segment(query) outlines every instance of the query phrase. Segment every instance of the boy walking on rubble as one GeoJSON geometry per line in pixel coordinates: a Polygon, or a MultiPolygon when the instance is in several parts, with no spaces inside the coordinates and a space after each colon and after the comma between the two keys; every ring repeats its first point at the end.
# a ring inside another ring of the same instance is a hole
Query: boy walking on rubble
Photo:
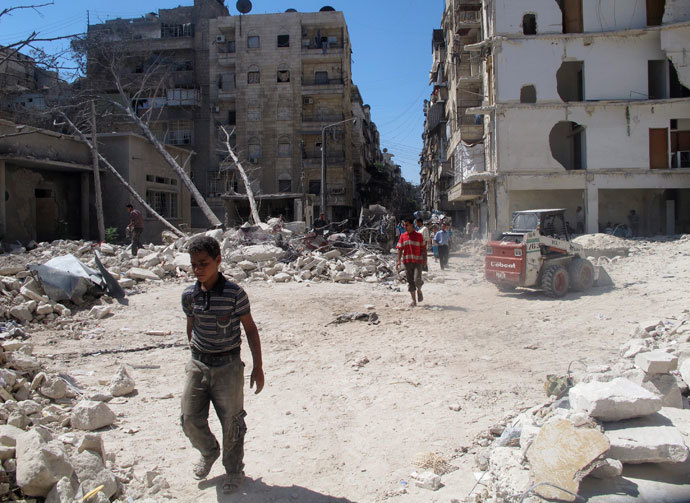
{"type": "Polygon", "coordinates": [[[421,233],[415,231],[414,223],[412,219],[404,219],[405,231],[400,237],[397,247],[398,253],[396,266],[400,267],[401,259],[405,268],[408,287],[412,300],[409,307],[415,306],[418,301],[423,301],[422,288],[423,283],[422,274],[422,270],[427,264],[426,244],[421,233]]]}
{"type": "Polygon", "coordinates": [[[240,358],[241,336],[240,323],[244,328],[253,362],[249,388],[255,387],[258,394],[264,386],[261,346],[258,330],[252,317],[248,297],[241,287],[225,278],[219,271],[221,260],[219,241],[207,236],[201,236],[193,240],[188,247],[191,263],[197,282],[185,289],[182,295],[182,307],[187,319],[187,333],[192,357],[185,367],[186,379],[181,404],[181,420],[183,431],[194,447],[200,451],[201,459],[192,467],[195,478],[204,479],[209,473],[214,462],[221,455],[221,449],[208,424],[209,404],[213,404],[222,426],[222,460],[226,473],[222,488],[224,493],[230,493],[237,489],[244,480],[243,464],[246,414],[243,407],[244,364],[240,358]]]}

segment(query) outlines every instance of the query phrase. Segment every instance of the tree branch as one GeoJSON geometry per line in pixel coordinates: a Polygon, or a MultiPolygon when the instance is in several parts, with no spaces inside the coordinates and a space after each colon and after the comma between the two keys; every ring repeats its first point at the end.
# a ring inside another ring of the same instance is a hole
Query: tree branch
{"type": "Polygon", "coordinates": [[[221,124],[220,128],[224,133],[226,138],[224,142],[226,148],[235,165],[237,167],[245,187],[250,207],[252,220],[257,224],[262,223],[261,222],[255,200],[249,179],[242,165],[233,150],[230,144],[230,135],[227,131],[221,124]]]}

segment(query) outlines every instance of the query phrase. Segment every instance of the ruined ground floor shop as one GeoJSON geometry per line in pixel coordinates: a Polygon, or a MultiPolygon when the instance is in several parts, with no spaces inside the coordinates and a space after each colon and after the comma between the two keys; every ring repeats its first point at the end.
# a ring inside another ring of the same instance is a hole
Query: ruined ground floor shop
{"type": "Polygon", "coordinates": [[[565,208],[567,221],[572,229],[576,229],[576,211],[579,206],[583,208],[585,220],[585,232],[592,233],[614,230],[624,234],[629,228],[634,235],[645,236],[686,233],[690,232],[690,170],[675,169],[638,172],[570,172],[561,176],[555,175],[500,176],[488,184],[487,197],[470,203],[478,207],[476,212],[483,221],[480,228],[488,228],[489,232],[502,231],[509,229],[512,211],[542,208],[565,208]]]}
{"type": "Polygon", "coordinates": [[[5,194],[0,203],[0,225],[2,229],[2,241],[6,243],[19,243],[26,244],[30,241],[52,241],[58,239],[71,239],[88,238],[98,231],[94,226],[96,217],[90,218],[94,213],[91,166],[72,166],[68,168],[53,162],[6,160],[0,159],[0,194],[5,194]]]}
{"type": "MultiPolygon", "coordinates": [[[[277,194],[260,194],[254,196],[260,218],[264,221],[271,217],[278,217],[282,215],[284,221],[300,220],[305,221],[308,228],[312,227],[315,212],[314,205],[317,197],[311,194],[291,193],[281,193],[277,194]]],[[[225,211],[224,224],[227,228],[237,226],[249,221],[251,212],[248,198],[246,194],[222,194],[225,211]]]]}

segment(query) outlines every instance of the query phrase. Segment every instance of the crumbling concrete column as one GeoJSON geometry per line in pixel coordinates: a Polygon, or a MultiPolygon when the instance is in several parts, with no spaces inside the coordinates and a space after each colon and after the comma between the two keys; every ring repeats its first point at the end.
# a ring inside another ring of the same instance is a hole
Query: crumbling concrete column
{"type": "Polygon", "coordinates": [[[598,189],[595,185],[588,183],[587,187],[585,191],[586,195],[585,208],[586,219],[585,226],[587,233],[595,233],[599,232],[598,221],[599,223],[598,210],[598,189]]]}
{"type": "Polygon", "coordinates": [[[6,233],[6,206],[5,202],[6,198],[5,196],[7,188],[6,186],[5,171],[5,160],[0,159],[0,239],[3,239],[6,233]]]}
{"type": "Polygon", "coordinates": [[[81,173],[81,235],[83,239],[90,239],[90,218],[89,211],[90,189],[90,180],[89,173],[81,173]]]}

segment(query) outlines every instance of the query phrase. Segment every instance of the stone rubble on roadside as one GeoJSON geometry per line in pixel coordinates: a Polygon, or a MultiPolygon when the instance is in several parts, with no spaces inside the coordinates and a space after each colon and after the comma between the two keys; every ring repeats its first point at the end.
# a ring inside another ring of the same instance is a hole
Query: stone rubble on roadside
{"type": "Polygon", "coordinates": [[[603,366],[592,366],[574,378],[575,384],[564,398],[551,397],[550,402],[510,416],[496,427],[476,438],[472,448],[477,466],[481,471],[482,482],[469,496],[463,495],[458,501],[477,503],[496,503],[516,498],[527,503],[543,501],[540,496],[558,501],[576,501],[575,495],[586,485],[589,495],[613,494],[625,486],[625,465],[641,465],[660,468],[650,470],[649,484],[658,484],[657,494],[663,494],[665,483],[687,484],[687,469],[673,472],[664,467],[687,466],[690,454],[690,410],[687,397],[690,389],[690,310],[686,310],[675,318],[640,322],[632,331],[631,340],[623,345],[620,353],[623,360],[603,366]],[[640,351],[630,352],[630,347],[638,347],[640,351]]]}
{"type": "Polygon", "coordinates": [[[159,476],[150,484],[143,476],[139,481],[132,471],[118,466],[114,455],[106,453],[100,430],[114,425],[117,417],[105,402],[116,396],[123,396],[134,392],[135,382],[125,366],[120,366],[109,381],[107,394],[100,390],[78,390],[70,384],[71,380],[42,370],[40,363],[32,354],[32,344],[23,339],[24,331],[16,330],[16,337],[0,340],[0,361],[5,360],[0,369],[0,500],[12,493],[18,496],[44,498],[47,503],[70,503],[102,485],[98,495],[88,501],[111,501],[124,503],[132,493],[138,501],[146,501],[145,497],[156,494],[166,497],[167,481],[159,476]],[[96,401],[85,398],[101,394],[103,401],[96,401]]]}

